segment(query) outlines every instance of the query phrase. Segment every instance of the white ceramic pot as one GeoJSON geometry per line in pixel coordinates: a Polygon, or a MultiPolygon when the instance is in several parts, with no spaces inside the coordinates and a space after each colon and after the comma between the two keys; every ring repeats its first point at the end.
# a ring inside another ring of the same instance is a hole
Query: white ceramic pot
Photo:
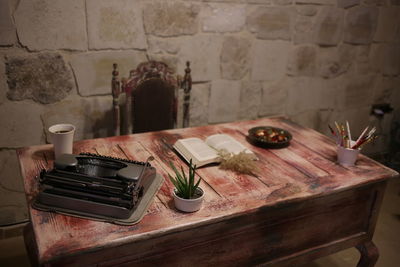
{"type": "Polygon", "coordinates": [[[175,190],[174,188],[173,193],[173,194],[175,206],[177,209],[186,212],[192,212],[197,211],[201,208],[204,196],[204,192],[199,186],[196,190],[201,192],[201,196],[195,199],[184,199],[176,195],[175,190]]]}

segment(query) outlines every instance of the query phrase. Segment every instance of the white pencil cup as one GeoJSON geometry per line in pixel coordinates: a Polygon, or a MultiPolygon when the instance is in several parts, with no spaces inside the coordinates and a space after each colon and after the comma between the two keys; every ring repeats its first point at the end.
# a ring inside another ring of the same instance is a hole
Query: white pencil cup
{"type": "Polygon", "coordinates": [[[359,149],[355,149],[345,148],[341,146],[338,146],[337,153],[337,159],[339,164],[345,166],[354,166],[357,159],[358,155],[360,151],[359,149]]]}
{"type": "Polygon", "coordinates": [[[65,154],[72,154],[73,143],[73,139],[75,128],[75,126],[71,124],[57,124],[52,126],[48,129],[50,133],[51,139],[54,146],[55,159],[57,159],[60,155],[65,154]]]}

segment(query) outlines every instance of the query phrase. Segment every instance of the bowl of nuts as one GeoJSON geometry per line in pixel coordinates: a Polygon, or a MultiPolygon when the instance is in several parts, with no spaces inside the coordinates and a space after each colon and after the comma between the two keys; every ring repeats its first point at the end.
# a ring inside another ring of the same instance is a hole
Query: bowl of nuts
{"type": "Polygon", "coordinates": [[[256,146],[267,148],[283,148],[289,146],[292,135],[286,130],[274,127],[268,126],[260,126],[252,128],[248,131],[248,135],[247,138],[250,143],[256,146]]]}

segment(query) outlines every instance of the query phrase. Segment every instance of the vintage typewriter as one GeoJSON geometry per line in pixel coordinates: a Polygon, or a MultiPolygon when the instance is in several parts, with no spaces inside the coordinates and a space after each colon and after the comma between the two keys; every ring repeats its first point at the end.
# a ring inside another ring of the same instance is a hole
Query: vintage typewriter
{"type": "Polygon", "coordinates": [[[33,205],[41,209],[90,217],[104,219],[126,219],[130,217],[146,193],[149,187],[155,178],[156,174],[155,168],[150,165],[149,161],[153,159],[151,156],[146,162],[141,162],[109,157],[86,153],[78,155],[64,154],[54,162],[54,168],[48,171],[44,170],[40,173],[40,190],[33,205]]]}

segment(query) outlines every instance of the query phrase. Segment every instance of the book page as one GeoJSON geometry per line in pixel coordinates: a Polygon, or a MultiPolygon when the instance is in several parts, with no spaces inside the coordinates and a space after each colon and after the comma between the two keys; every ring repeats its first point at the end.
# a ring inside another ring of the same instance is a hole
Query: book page
{"type": "Polygon", "coordinates": [[[205,142],[198,138],[188,138],[184,139],[179,139],[174,145],[175,149],[189,162],[190,159],[192,159],[194,164],[199,166],[216,161],[218,157],[217,152],[206,144],[205,142]]]}
{"type": "Polygon", "coordinates": [[[246,153],[253,154],[251,151],[246,148],[246,147],[230,136],[225,134],[216,134],[210,136],[206,139],[206,143],[217,150],[221,150],[224,149],[229,152],[234,154],[238,154],[243,151],[246,153]]]}

